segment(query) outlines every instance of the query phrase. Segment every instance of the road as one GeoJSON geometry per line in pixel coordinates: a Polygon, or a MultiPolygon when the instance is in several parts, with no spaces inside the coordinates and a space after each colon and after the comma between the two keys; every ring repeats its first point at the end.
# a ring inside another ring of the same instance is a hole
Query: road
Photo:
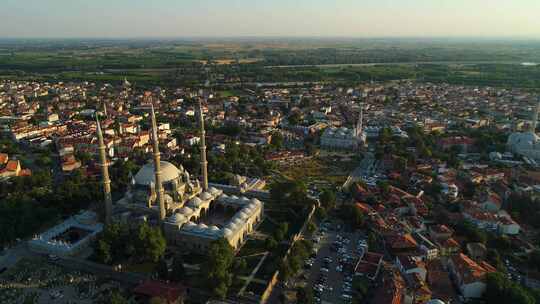
{"type": "Polygon", "coordinates": [[[347,180],[341,188],[346,189],[354,182],[360,180],[362,176],[372,176],[375,168],[375,163],[376,161],[374,155],[371,153],[367,152],[357,168],[350,174],[347,180]]]}

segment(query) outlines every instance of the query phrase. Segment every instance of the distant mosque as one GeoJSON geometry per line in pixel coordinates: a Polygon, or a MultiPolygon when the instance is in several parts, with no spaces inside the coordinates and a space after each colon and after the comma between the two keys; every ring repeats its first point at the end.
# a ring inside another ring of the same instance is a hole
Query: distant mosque
{"type": "Polygon", "coordinates": [[[530,127],[528,131],[524,132],[515,132],[511,134],[508,138],[507,145],[508,150],[513,153],[523,157],[528,158],[536,162],[540,162],[540,138],[535,132],[537,126],[538,120],[538,114],[540,110],[540,100],[532,116],[532,122],[530,127]]]}
{"type": "Polygon", "coordinates": [[[356,127],[352,129],[349,129],[344,127],[340,128],[336,128],[332,127],[326,129],[321,137],[320,142],[321,148],[328,150],[338,150],[355,151],[359,149],[365,145],[366,141],[366,135],[363,129],[363,104],[360,107],[360,112],[356,127]]]}

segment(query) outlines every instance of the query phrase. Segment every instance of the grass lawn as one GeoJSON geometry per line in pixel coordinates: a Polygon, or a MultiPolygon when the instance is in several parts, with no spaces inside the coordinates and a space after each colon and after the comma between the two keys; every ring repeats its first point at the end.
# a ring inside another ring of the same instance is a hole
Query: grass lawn
{"type": "Polygon", "coordinates": [[[277,225],[273,223],[269,220],[268,219],[264,219],[262,223],[259,224],[258,229],[261,232],[268,235],[271,235],[277,227],[277,225]]]}
{"type": "Polygon", "coordinates": [[[236,296],[240,290],[243,286],[245,282],[246,281],[237,278],[233,278],[232,284],[229,288],[228,292],[229,296],[236,296]]]}
{"type": "Polygon", "coordinates": [[[262,284],[258,282],[254,282],[252,281],[248,286],[246,290],[247,292],[251,292],[256,295],[262,295],[264,292],[267,286],[266,284],[262,284]]]}
{"type": "Polygon", "coordinates": [[[154,273],[157,265],[156,263],[148,262],[147,262],[145,263],[130,265],[125,266],[124,270],[129,272],[148,273],[154,273]]]}
{"type": "Polygon", "coordinates": [[[344,163],[337,162],[325,159],[326,158],[313,158],[305,160],[301,165],[288,166],[290,165],[282,165],[278,170],[286,177],[295,180],[301,180],[308,184],[314,182],[320,183],[324,182],[335,185],[340,185],[345,182],[349,173],[355,169],[355,162],[352,161],[344,163]]]}
{"type": "Polygon", "coordinates": [[[264,241],[260,240],[254,240],[250,239],[243,245],[241,249],[237,255],[237,257],[242,257],[265,252],[266,250],[264,241]]]}

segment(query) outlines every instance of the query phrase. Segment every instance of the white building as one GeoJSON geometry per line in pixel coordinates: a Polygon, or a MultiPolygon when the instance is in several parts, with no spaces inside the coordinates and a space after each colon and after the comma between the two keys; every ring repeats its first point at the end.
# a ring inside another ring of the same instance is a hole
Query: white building
{"type": "Polygon", "coordinates": [[[164,224],[165,234],[170,244],[196,251],[205,251],[211,242],[220,238],[225,238],[234,249],[238,249],[246,240],[248,235],[254,231],[257,224],[262,220],[264,207],[262,202],[255,198],[251,199],[245,197],[229,196],[225,194],[220,190],[210,187],[208,192],[203,192],[200,196],[193,199],[176,213],[169,217],[164,224]],[[212,213],[219,209],[224,212],[229,211],[235,212],[234,216],[225,221],[218,223],[212,223],[212,213]],[[209,217],[209,222],[204,223],[206,217],[209,217]]]}
{"type": "Polygon", "coordinates": [[[356,150],[364,145],[366,141],[366,136],[363,130],[363,107],[361,106],[359,119],[355,128],[353,129],[349,129],[344,127],[340,128],[327,128],[321,137],[321,148],[329,150],[356,150]]]}
{"type": "Polygon", "coordinates": [[[43,253],[52,254],[63,257],[72,256],[78,254],[90,245],[91,242],[103,228],[103,224],[98,223],[96,213],[89,211],[83,211],[78,214],[69,218],[60,224],[51,228],[43,233],[35,236],[28,243],[30,249],[36,252],[43,253]]]}
{"type": "Polygon", "coordinates": [[[477,263],[464,254],[461,253],[454,256],[449,260],[449,268],[455,283],[457,285],[462,296],[466,298],[481,298],[486,290],[485,276],[488,273],[497,271],[494,267],[484,262],[477,263]]]}
{"type": "Polygon", "coordinates": [[[538,118],[538,113],[540,109],[540,101],[534,114],[530,130],[525,132],[517,132],[513,133],[508,137],[507,146],[509,151],[520,156],[526,157],[535,161],[540,161],[540,139],[535,132],[537,126],[538,118]]]}

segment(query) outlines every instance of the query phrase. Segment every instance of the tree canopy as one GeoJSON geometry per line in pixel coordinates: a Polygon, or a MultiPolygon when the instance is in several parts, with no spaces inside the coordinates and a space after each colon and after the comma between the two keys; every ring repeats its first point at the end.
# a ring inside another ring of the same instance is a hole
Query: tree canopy
{"type": "Polygon", "coordinates": [[[234,253],[232,248],[224,238],[222,238],[212,242],[208,251],[208,256],[205,262],[202,266],[202,270],[206,277],[206,279],[214,295],[222,299],[226,297],[228,290],[232,283],[232,274],[231,270],[234,258],[234,253]]]}

